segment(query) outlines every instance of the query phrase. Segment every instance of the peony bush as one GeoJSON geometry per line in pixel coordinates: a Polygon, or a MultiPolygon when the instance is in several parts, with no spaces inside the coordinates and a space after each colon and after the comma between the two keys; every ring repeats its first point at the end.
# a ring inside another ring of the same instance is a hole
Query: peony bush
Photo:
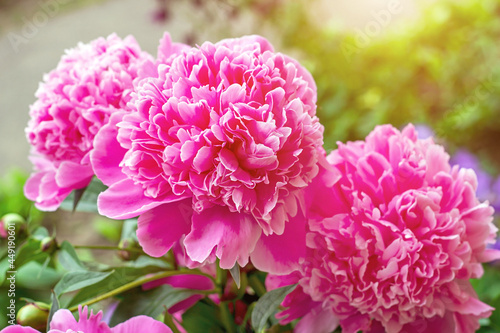
{"type": "Polygon", "coordinates": [[[0,237],[7,239],[9,230],[17,231],[17,255],[7,259],[13,272],[32,260],[42,276],[51,270],[60,275],[38,302],[24,306],[1,333],[40,332],[40,321],[48,332],[261,332],[271,326],[273,331],[318,332],[476,332],[495,309],[479,299],[470,281],[482,278],[485,264],[500,259],[491,205],[478,199],[478,181],[474,170],[450,165],[448,153],[430,137],[422,140],[411,123],[400,131],[390,125],[377,126],[363,141],[340,143],[329,155],[323,148],[324,129],[316,115],[317,87],[311,74],[297,61],[279,52],[262,36],[246,36],[193,47],[173,42],[167,32],[161,39],[156,58],[142,51],[132,36],[122,39],[114,35],[83,44],[65,54],[56,68],[47,75],[36,94],[38,100],[32,105],[27,132],[35,171],[25,184],[25,194],[40,210],[53,211],[64,203],[76,209],[83,203],[110,219],[104,222],[108,231],[119,227],[117,246],[73,245],[52,235],[42,226],[20,221],[14,229],[2,218],[0,237]],[[100,262],[100,257],[82,256],[78,249],[118,250],[120,264],[100,262]],[[78,312],[78,322],[71,312],[78,312]]]}
{"type": "Polygon", "coordinates": [[[328,156],[329,163],[343,175],[326,195],[333,204],[311,218],[307,235],[308,254],[300,270],[289,276],[267,276],[269,288],[297,282],[298,286],[282,303],[288,308],[279,314],[283,323],[305,316],[297,331],[308,332],[311,320],[316,322],[318,332],[330,332],[340,324],[343,332],[373,331],[398,332],[475,332],[479,327],[479,319],[490,317],[493,308],[478,300],[468,280],[482,277],[483,272],[482,263],[500,258],[500,252],[486,247],[495,243],[496,228],[493,224],[493,208],[486,203],[480,203],[475,195],[478,185],[475,173],[470,169],[461,169],[457,166],[450,167],[449,158],[442,147],[433,143],[432,138],[420,141],[413,126],[407,126],[401,132],[389,125],[378,127],[367,136],[366,140],[342,144],[328,156]]]}

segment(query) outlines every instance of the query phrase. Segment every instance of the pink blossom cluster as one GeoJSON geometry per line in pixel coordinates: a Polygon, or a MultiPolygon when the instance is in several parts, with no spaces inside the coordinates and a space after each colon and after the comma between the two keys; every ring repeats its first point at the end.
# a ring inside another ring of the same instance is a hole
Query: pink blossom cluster
{"type": "MultiPolygon", "coordinates": [[[[102,312],[95,314],[91,311],[89,316],[87,307],[79,307],[79,318],[77,322],[73,315],[69,310],[63,309],[56,311],[50,323],[50,329],[47,333],[76,333],[80,332],[89,333],[135,333],[139,332],[160,333],[172,333],[172,330],[162,323],[147,316],[136,316],[112,328],[110,328],[102,319],[103,316],[102,312]]],[[[12,325],[0,331],[0,333],[41,333],[30,327],[25,327],[18,325],[12,325]]]]}
{"type": "MultiPolygon", "coordinates": [[[[477,199],[477,179],[473,170],[450,166],[446,152],[430,138],[419,140],[412,124],[400,131],[389,125],[379,126],[362,141],[343,143],[327,157],[323,147],[323,127],[316,116],[316,85],[310,73],[295,60],[274,50],[269,41],[257,35],[192,46],[172,42],[167,33],[160,42],[156,59],[142,51],[131,36],[123,40],[114,35],[79,46],[63,57],[57,68],[46,76],[31,109],[27,135],[32,146],[35,171],[25,186],[25,193],[41,210],[55,210],[73,189],[85,188],[95,175],[108,187],[98,198],[99,213],[114,219],[138,218],[137,237],[145,253],[159,258],[173,248],[185,256],[183,266],[194,267],[216,262],[224,269],[251,264],[268,274],[268,289],[295,284],[299,286],[285,298],[279,318],[283,324],[299,319],[296,332],[330,332],[340,325],[345,332],[474,332],[479,326],[479,319],[488,317],[494,309],[478,300],[468,280],[483,276],[482,263],[500,258],[500,251],[489,249],[497,231],[492,222],[493,208],[477,199]]],[[[149,289],[161,283],[207,291],[215,287],[207,277],[170,277],[144,287],[149,289]]],[[[126,325],[159,325],[147,319],[133,319],[112,329],[101,323],[102,332],[127,332],[126,325]]],[[[173,310],[184,310],[204,296],[196,295],[176,305],[173,310]]],[[[52,332],[80,329],[55,325],[52,332]]],[[[70,314],[61,311],[57,317],[68,323],[70,314]]],[[[100,315],[91,315],[88,322],[100,323],[100,315]]],[[[160,324],[157,332],[168,332],[160,324]]],[[[87,323],[87,309],[81,313],[87,323]]]]}
{"type": "Polygon", "coordinates": [[[25,133],[32,147],[31,159],[35,168],[35,172],[26,183],[25,194],[41,210],[55,210],[72,190],[83,188],[88,185],[94,173],[88,157],[93,148],[94,138],[101,127],[107,123],[111,114],[119,110],[128,110],[127,104],[130,100],[134,81],[140,74],[145,63],[154,61],[150,55],[142,51],[133,37],[129,36],[123,40],[113,34],[106,39],[100,38],[67,51],[55,69],[44,76],[44,81],[36,92],[37,101],[31,106],[30,113],[31,118],[25,133]]]}
{"type": "Polygon", "coordinates": [[[493,243],[497,229],[492,222],[493,209],[487,203],[481,203],[476,199],[477,179],[472,169],[450,168],[448,156],[442,147],[433,143],[432,139],[419,140],[413,126],[409,125],[400,132],[389,125],[377,127],[365,140],[342,144],[328,156],[328,162],[343,175],[329,191],[321,193],[328,204],[309,221],[307,237],[308,252],[301,269],[287,276],[269,276],[267,283],[270,288],[297,283],[298,287],[282,303],[287,309],[278,315],[284,323],[303,317],[296,330],[300,332],[311,332],[312,324],[316,328],[313,332],[330,332],[340,324],[344,332],[453,332],[475,332],[479,327],[479,319],[488,317],[494,309],[478,300],[468,279],[481,277],[483,270],[481,264],[500,257],[500,252],[487,248],[487,244],[493,243]]]}
{"type": "Polygon", "coordinates": [[[163,256],[183,235],[187,253],[192,260],[202,262],[216,255],[222,268],[232,268],[236,263],[245,267],[250,257],[257,268],[289,273],[305,250],[305,242],[299,240],[305,226],[304,189],[318,173],[320,160],[325,157],[322,147],[323,128],[315,115],[316,87],[310,74],[293,59],[273,51],[272,47],[263,37],[249,36],[244,38],[223,40],[215,44],[207,43],[184,51],[158,66],[158,76],[142,80],[137,86],[130,106],[134,112],[117,113],[98,135],[91,159],[96,175],[110,188],[100,195],[98,203],[100,213],[111,218],[122,219],[139,216],[138,238],[145,251],[152,256],[163,256]]]}

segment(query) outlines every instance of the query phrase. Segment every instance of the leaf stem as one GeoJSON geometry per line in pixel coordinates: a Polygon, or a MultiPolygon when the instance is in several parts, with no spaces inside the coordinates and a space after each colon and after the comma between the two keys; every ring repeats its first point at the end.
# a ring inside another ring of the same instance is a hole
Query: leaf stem
{"type": "Polygon", "coordinates": [[[99,250],[103,250],[122,251],[122,250],[144,254],[144,252],[140,249],[125,249],[114,246],[94,245],[74,245],[72,246],[76,249],[84,249],[99,250]]]}
{"type": "MultiPolygon", "coordinates": [[[[198,271],[190,270],[188,271],[167,271],[163,272],[150,276],[144,277],[129,283],[123,285],[115,289],[94,298],[90,300],[79,305],[74,306],[68,309],[72,312],[77,311],[79,306],[86,306],[94,304],[103,300],[120,294],[124,292],[140,286],[146,283],[167,277],[179,275],[200,275],[208,277],[213,280],[213,277],[207,274],[198,271]]],[[[201,294],[217,292],[219,290],[215,289],[208,291],[200,291],[201,294]]]]}

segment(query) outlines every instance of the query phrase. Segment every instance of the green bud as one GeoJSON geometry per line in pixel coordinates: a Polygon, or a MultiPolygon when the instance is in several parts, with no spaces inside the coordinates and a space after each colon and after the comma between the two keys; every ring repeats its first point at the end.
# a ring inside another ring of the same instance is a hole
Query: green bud
{"type": "Polygon", "coordinates": [[[26,230],[26,222],[24,218],[18,214],[14,213],[9,213],[3,216],[2,216],[0,220],[0,224],[3,225],[3,229],[8,233],[12,230],[12,226],[14,226],[16,234],[17,235],[23,231],[26,230]]]}
{"type": "Polygon", "coordinates": [[[33,303],[29,303],[24,306],[18,311],[17,316],[17,323],[23,326],[29,326],[37,330],[45,330],[49,316],[50,306],[44,303],[40,302],[33,303]]]}
{"type": "Polygon", "coordinates": [[[122,260],[127,261],[129,261],[134,260],[138,258],[140,253],[134,250],[139,250],[140,248],[137,242],[133,239],[128,238],[130,239],[122,239],[119,244],[118,247],[121,249],[118,251],[118,255],[122,260]]]}
{"type": "Polygon", "coordinates": [[[58,246],[56,241],[54,237],[46,237],[41,240],[40,247],[41,251],[46,253],[51,254],[57,250],[58,246]]]}

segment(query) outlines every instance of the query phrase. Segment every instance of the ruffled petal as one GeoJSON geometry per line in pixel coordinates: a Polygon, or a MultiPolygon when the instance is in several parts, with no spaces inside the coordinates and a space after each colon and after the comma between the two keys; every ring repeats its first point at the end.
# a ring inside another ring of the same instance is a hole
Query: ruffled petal
{"type": "Polygon", "coordinates": [[[220,260],[220,267],[224,269],[230,269],[238,262],[241,267],[245,266],[248,262],[250,253],[254,250],[262,231],[254,219],[249,214],[233,213],[224,207],[217,206],[205,210],[199,214],[194,214],[192,220],[192,231],[186,236],[185,241],[186,250],[189,257],[195,261],[202,262],[206,260],[215,248],[216,255],[220,260]]]}
{"type": "Polygon", "coordinates": [[[1,330],[0,333],[40,333],[39,331],[34,329],[30,327],[25,327],[18,325],[11,325],[1,330]]]}
{"type": "MultiPolygon", "coordinates": [[[[158,333],[172,333],[171,329],[163,323],[152,318],[147,316],[136,316],[112,328],[110,332],[115,333],[135,333],[139,332],[158,333]]],[[[93,331],[85,331],[88,332],[95,332],[93,331]]]]}
{"type": "Polygon", "coordinates": [[[79,318],[78,323],[75,319],[73,315],[70,311],[65,309],[59,310],[55,313],[50,324],[51,330],[60,330],[64,332],[70,329],[74,331],[90,332],[95,333],[112,333],[111,329],[107,325],[107,324],[101,321],[102,317],[102,311],[94,315],[92,309],[89,316],[87,307],[82,308],[80,305],[79,310],[79,318]]]}

